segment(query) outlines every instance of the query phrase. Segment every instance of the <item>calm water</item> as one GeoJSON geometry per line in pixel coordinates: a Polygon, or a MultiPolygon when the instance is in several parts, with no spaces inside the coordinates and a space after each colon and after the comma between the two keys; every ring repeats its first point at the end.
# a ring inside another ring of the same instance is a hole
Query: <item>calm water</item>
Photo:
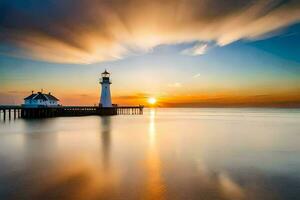
{"type": "Polygon", "coordinates": [[[35,120],[19,120],[0,123],[0,199],[154,199],[171,199],[230,200],[247,199],[252,200],[285,199],[300,199],[300,110],[278,109],[157,109],[155,110],[146,110],[143,116],[124,116],[102,117],[97,116],[35,120]]]}

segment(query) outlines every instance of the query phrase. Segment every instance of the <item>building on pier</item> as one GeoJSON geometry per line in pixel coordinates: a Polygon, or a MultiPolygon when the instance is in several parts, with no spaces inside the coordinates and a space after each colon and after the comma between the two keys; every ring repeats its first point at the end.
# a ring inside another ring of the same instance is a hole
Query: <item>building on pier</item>
{"type": "Polygon", "coordinates": [[[41,92],[35,93],[32,92],[32,94],[25,98],[24,99],[24,104],[21,106],[28,108],[34,108],[51,107],[58,107],[59,105],[59,99],[52,95],[50,92],[47,94],[41,92]]]}

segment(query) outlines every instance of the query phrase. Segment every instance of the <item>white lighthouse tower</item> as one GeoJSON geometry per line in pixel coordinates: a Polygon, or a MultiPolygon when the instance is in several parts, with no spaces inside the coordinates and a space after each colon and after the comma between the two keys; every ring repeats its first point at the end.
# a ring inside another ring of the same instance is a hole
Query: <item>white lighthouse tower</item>
{"type": "Polygon", "coordinates": [[[110,78],[110,73],[105,70],[101,75],[100,83],[102,87],[101,88],[101,92],[100,107],[112,107],[111,95],[110,90],[110,83],[111,85],[110,78]]]}

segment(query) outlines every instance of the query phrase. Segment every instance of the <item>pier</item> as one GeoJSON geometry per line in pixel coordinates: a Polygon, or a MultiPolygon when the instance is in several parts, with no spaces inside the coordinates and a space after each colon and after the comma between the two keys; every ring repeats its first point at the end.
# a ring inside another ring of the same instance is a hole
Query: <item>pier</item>
{"type": "Polygon", "coordinates": [[[119,115],[142,115],[144,106],[138,105],[140,106],[118,106],[110,107],[88,106],[69,106],[47,107],[29,108],[21,106],[0,106],[0,120],[9,120],[21,118],[27,119],[34,118],[38,118],[61,117],[83,116],[96,115],[100,116],[119,115]]]}

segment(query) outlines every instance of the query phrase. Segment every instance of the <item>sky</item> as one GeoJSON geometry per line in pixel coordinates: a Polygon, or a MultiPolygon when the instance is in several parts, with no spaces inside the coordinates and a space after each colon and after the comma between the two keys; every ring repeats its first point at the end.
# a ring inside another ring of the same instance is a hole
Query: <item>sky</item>
{"type": "Polygon", "coordinates": [[[158,0],[44,0],[0,0],[0,104],[19,104],[33,91],[50,92],[60,99],[62,105],[93,105],[99,103],[100,90],[99,79],[106,68],[111,74],[112,83],[111,88],[113,103],[126,105],[139,104],[147,104],[147,99],[154,96],[157,100],[157,106],[168,107],[300,107],[300,0],[294,0],[158,0]]]}

